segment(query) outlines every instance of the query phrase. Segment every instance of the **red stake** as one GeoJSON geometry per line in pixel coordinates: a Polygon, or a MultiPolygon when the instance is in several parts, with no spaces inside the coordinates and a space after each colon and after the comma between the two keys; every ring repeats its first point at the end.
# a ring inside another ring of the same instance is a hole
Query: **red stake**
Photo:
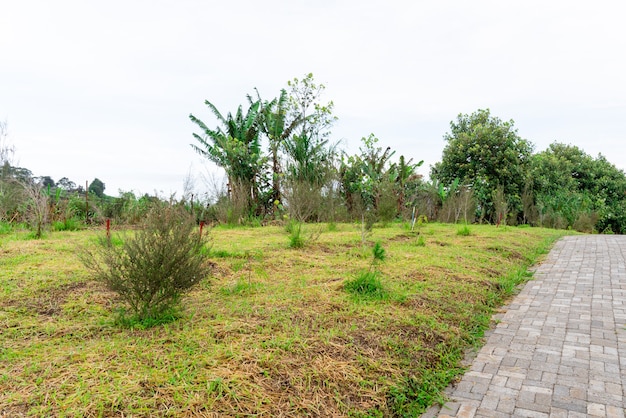
{"type": "Polygon", "coordinates": [[[199,230],[200,236],[202,236],[203,228],[205,224],[204,221],[200,221],[199,228],[200,228],[199,230]]]}

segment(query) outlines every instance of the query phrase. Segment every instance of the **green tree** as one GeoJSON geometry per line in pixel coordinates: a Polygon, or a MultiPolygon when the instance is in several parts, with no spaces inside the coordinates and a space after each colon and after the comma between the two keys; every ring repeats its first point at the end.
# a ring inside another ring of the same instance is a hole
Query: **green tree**
{"type": "Polygon", "coordinates": [[[411,159],[407,162],[402,155],[398,163],[391,163],[391,159],[395,152],[389,147],[384,148],[377,145],[379,140],[373,133],[361,139],[363,145],[359,148],[360,154],[352,156],[344,156],[340,169],[340,180],[343,195],[349,210],[356,216],[363,211],[374,214],[376,219],[390,220],[403,210],[406,192],[413,188],[409,183],[420,180],[415,174],[415,169],[422,163],[412,164],[411,159]]]}
{"type": "Polygon", "coordinates": [[[323,105],[320,101],[320,97],[325,89],[324,85],[315,83],[312,74],[308,74],[302,79],[295,78],[288,82],[289,92],[289,110],[290,120],[297,121],[293,134],[285,136],[281,144],[285,159],[285,170],[288,199],[288,206],[291,210],[296,209],[299,219],[305,221],[318,217],[324,197],[324,188],[328,187],[333,173],[333,161],[336,154],[336,145],[329,143],[330,128],[337,118],[333,116],[333,101],[323,105]]]}
{"type": "Polygon", "coordinates": [[[534,155],[532,159],[529,179],[536,203],[545,222],[558,224],[553,226],[575,227],[575,223],[585,217],[598,218],[594,223],[596,229],[600,231],[608,230],[619,233],[626,232],[626,216],[623,211],[626,206],[626,177],[623,171],[618,169],[601,155],[595,159],[576,146],[559,143],[553,143],[544,151],[534,155]],[[563,220],[559,225],[559,218],[563,220]]]}
{"type": "Polygon", "coordinates": [[[514,121],[504,122],[496,117],[491,116],[490,111],[486,109],[477,111],[470,115],[458,114],[457,120],[450,123],[451,130],[443,136],[447,144],[443,151],[442,160],[433,167],[431,176],[444,184],[450,184],[457,178],[472,189],[477,200],[481,218],[493,222],[497,221],[493,198],[498,186],[502,186],[510,212],[520,213],[522,209],[521,195],[524,189],[529,161],[533,150],[533,144],[520,137],[514,127],[514,121]]]}
{"type": "Polygon", "coordinates": [[[228,177],[231,199],[242,203],[247,209],[249,216],[259,202],[259,187],[261,178],[267,159],[262,153],[260,135],[259,119],[261,104],[261,100],[253,101],[249,96],[250,105],[245,115],[241,105],[234,116],[229,112],[225,118],[211,102],[204,101],[221,125],[214,129],[208,128],[206,124],[191,114],[189,116],[192,122],[196,124],[202,130],[202,135],[194,133],[193,136],[201,145],[191,144],[192,148],[197,152],[224,169],[228,177]]]}
{"type": "Polygon", "coordinates": [[[103,198],[104,196],[105,185],[102,181],[97,178],[96,178],[89,184],[88,188],[88,192],[91,193],[100,198],[103,198]]]}
{"type": "Polygon", "coordinates": [[[272,189],[270,197],[270,201],[274,204],[274,202],[282,203],[281,186],[281,177],[282,173],[279,155],[287,139],[290,138],[296,127],[304,122],[304,120],[301,115],[295,114],[289,112],[290,108],[289,96],[286,90],[282,89],[279,97],[269,102],[264,102],[262,110],[262,128],[269,141],[269,146],[272,170],[272,189]]]}

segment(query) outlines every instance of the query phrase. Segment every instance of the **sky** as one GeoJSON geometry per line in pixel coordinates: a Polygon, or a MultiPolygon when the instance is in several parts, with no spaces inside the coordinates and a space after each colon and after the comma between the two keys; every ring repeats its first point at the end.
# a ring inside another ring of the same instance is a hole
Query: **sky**
{"type": "Polygon", "coordinates": [[[15,164],[30,169],[35,176],[66,177],[80,185],[97,177],[106,184],[105,194],[116,196],[119,191],[182,196],[186,182],[197,192],[212,191],[222,172],[191,150],[197,128],[189,119],[190,112],[213,128],[218,124],[203,101],[208,100],[225,114],[247,104],[246,96],[257,89],[264,100],[276,97],[289,80],[310,74],[326,87],[322,101],[333,101],[336,121],[330,138],[351,155],[359,151],[360,139],[374,133],[382,146],[390,146],[397,154],[425,163],[418,171],[427,176],[431,165],[441,160],[444,138],[456,116],[487,108],[502,121],[513,120],[520,136],[532,142],[537,153],[554,141],[574,145],[595,157],[600,153],[622,170],[626,169],[626,29],[626,2],[615,1],[471,1],[239,0],[220,1],[204,0],[0,0],[0,121],[7,122],[7,142],[15,147],[15,164]]]}

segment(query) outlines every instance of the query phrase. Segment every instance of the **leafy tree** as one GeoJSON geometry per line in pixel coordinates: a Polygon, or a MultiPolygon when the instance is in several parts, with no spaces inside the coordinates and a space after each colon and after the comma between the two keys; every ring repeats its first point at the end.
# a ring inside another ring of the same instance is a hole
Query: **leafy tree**
{"type": "Polygon", "coordinates": [[[227,173],[231,195],[231,199],[243,202],[250,214],[254,207],[258,203],[260,178],[267,159],[262,153],[260,138],[259,114],[261,105],[261,100],[253,101],[249,96],[250,105],[245,115],[241,105],[234,116],[229,112],[225,118],[211,102],[204,101],[221,125],[215,129],[211,129],[201,120],[190,114],[190,118],[202,131],[204,135],[193,134],[194,138],[199,142],[200,146],[190,144],[194,150],[223,168],[227,173]]]}
{"type": "Polygon", "coordinates": [[[41,184],[43,188],[54,188],[56,185],[55,181],[49,176],[42,176],[38,178],[39,183],[41,184]]]}
{"type": "Polygon", "coordinates": [[[623,209],[626,202],[626,177],[623,171],[619,170],[601,155],[595,159],[576,146],[559,143],[553,143],[544,151],[533,156],[529,176],[531,187],[543,221],[556,226],[571,227],[582,217],[597,216],[596,229],[600,231],[609,230],[620,233],[626,232],[626,219],[623,209]],[[558,218],[562,219],[561,226],[558,218]]]}
{"type": "Polygon", "coordinates": [[[285,156],[286,164],[285,171],[287,183],[289,205],[292,209],[297,207],[301,217],[304,212],[300,210],[304,207],[309,207],[309,212],[305,217],[310,218],[320,211],[324,187],[329,185],[333,168],[332,162],[336,153],[336,146],[329,143],[330,128],[336,119],[332,114],[334,105],[332,101],[326,104],[320,103],[320,97],[325,89],[324,85],[315,83],[312,74],[308,74],[302,79],[295,78],[288,82],[289,90],[289,108],[290,120],[296,121],[293,134],[285,136],[282,142],[282,150],[285,156]]]}
{"type": "Polygon", "coordinates": [[[269,102],[264,103],[262,109],[262,128],[269,141],[269,145],[272,171],[272,189],[270,197],[272,204],[282,202],[281,189],[281,177],[282,173],[279,155],[284,146],[285,142],[292,134],[297,126],[303,123],[304,120],[302,116],[297,114],[289,114],[290,105],[288,93],[285,89],[282,89],[279,97],[269,102]]]}
{"type": "Polygon", "coordinates": [[[69,192],[78,190],[76,183],[70,180],[66,177],[62,177],[57,183],[57,187],[69,192]]]}
{"type": "Polygon", "coordinates": [[[414,164],[412,159],[406,160],[402,154],[399,158],[399,162],[392,164],[390,170],[392,178],[394,182],[395,188],[397,207],[397,212],[402,213],[405,208],[406,197],[414,194],[418,186],[421,182],[421,175],[416,174],[415,170],[422,165],[424,161],[422,160],[414,164]]]}
{"type": "Polygon", "coordinates": [[[509,209],[518,214],[522,209],[521,196],[525,183],[527,170],[533,147],[531,143],[519,136],[512,120],[506,123],[496,117],[491,116],[490,111],[486,109],[477,111],[470,115],[458,115],[457,120],[450,123],[451,129],[443,138],[447,143],[443,151],[442,161],[434,165],[431,175],[442,183],[449,184],[458,178],[465,184],[471,187],[477,200],[481,218],[493,222],[497,221],[493,199],[494,194],[500,184],[503,188],[509,209]]]}
{"type": "Polygon", "coordinates": [[[105,185],[102,181],[97,178],[96,178],[89,184],[88,188],[88,192],[91,193],[100,198],[103,198],[104,196],[105,185]]]}

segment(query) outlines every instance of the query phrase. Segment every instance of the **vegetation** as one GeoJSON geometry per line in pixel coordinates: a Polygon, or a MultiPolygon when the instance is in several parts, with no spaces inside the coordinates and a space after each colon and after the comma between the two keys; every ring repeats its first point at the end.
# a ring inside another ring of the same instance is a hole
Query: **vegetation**
{"type": "Polygon", "coordinates": [[[172,312],[176,308],[182,294],[208,276],[211,268],[205,255],[208,252],[206,234],[202,235],[196,230],[193,218],[182,208],[169,205],[155,205],[147,215],[141,229],[123,239],[121,245],[113,245],[109,236],[100,240],[100,245],[94,250],[87,249],[82,255],[83,264],[90,270],[96,279],[102,282],[112,291],[117,293],[120,297],[132,310],[132,320],[140,323],[153,322],[161,322],[164,316],[170,317],[172,312]]]}
{"type": "MultiPolygon", "coordinates": [[[[269,416],[415,416],[430,403],[442,400],[441,389],[462,370],[460,361],[465,349],[477,343],[493,312],[520,282],[529,279],[525,269],[564,231],[545,229],[473,225],[471,236],[457,236],[457,225],[422,223],[419,234],[428,237],[424,247],[415,246],[416,235],[402,224],[374,225],[365,249],[362,245],[360,227],[350,223],[336,223],[300,252],[286,246],[284,227],[240,228],[219,225],[211,230],[214,277],[202,279],[181,298],[180,320],[157,327],[119,327],[114,312],[119,298],[81,264],[77,248],[98,249],[104,226],[99,230],[49,232],[40,240],[24,239],[29,232],[16,228],[1,228],[0,287],[0,409],[9,416],[151,416],[246,415],[269,416]],[[386,297],[382,299],[357,298],[343,289],[361,271],[378,271],[386,297]]],[[[134,234],[130,231],[125,235],[112,237],[113,247],[122,248],[134,234]]]]}

